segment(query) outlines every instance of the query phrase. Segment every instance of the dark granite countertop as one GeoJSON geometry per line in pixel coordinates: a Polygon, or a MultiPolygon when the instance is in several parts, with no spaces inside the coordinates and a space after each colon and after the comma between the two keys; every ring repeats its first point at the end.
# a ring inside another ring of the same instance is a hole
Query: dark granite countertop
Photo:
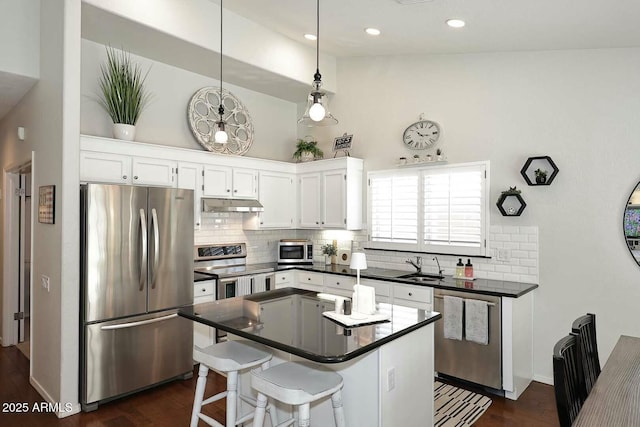
{"type": "MultiPolygon", "coordinates": [[[[411,271],[375,268],[369,268],[360,272],[361,278],[365,278],[419,286],[423,286],[496,296],[516,298],[524,295],[536,289],[538,285],[534,284],[484,279],[476,279],[472,281],[454,278],[449,276],[439,280],[435,279],[431,281],[420,283],[399,277],[412,273],[411,271]]],[[[356,270],[350,269],[348,265],[326,265],[322,263],[315,263],[312,265],[306,265],[286,266],[276,265],[276,271],[294,268],[302,270],[350,276],[356,277],[356,270]]]]}
{"type": "Polygon", "coordinates": [[[415,330],[428,325],[441,318],[439,313],[391,304],[381,303],[376,304],[379,313],[386,313],[390,315],[390,321],[351,327],[344,327],[322,315],[322,311],[332,311],[334,306],[332,301],[319,298],[316,292],[292,288],[280,289],[180,308],[178,313],[182,316],[190,319],[301,357],[321,363],[338,363],[353,359],[415,330]]]}

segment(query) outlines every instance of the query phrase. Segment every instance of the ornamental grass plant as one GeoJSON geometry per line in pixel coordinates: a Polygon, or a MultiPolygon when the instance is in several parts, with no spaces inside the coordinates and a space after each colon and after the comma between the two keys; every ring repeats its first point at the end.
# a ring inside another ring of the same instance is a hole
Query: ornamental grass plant
{"type": "Polygon", "coordinates": [[[144,86],[149,70],[143,75],[140,65],[132,63],[128,52],[119,51],[109,46],[106,47],[107,59],[106,63],[101,64],[101,74],[99,78],[100,96],[99,102],[109,115],[114,123],[135,125],[141,113],[148,104],[150,96],[144,86]]]}

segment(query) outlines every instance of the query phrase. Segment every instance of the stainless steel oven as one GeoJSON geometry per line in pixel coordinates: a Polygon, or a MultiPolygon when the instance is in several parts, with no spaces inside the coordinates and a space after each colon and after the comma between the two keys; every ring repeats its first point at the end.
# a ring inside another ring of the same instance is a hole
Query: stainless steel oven
{"type": "MultiPolygon", "coordinates": [[[[274,289],[274,263],[246,264],[247,251],[245,243],[197,245],[194,249],[195,273],[202,273],[216,278],[215,293],[215,299],[220,300],[249,294],[274,289]]],[[[216,330],[216,341],[222,341],[226,339],[225,331],[216,330]]]]}

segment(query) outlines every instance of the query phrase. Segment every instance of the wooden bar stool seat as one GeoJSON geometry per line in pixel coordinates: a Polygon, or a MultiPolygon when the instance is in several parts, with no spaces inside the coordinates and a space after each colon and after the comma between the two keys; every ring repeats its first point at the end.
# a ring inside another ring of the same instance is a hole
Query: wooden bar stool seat
{"type": "MultiPolygon", "coordinates": [[[[345,427],[345,421],[342,402],[341,390],[343,386],[343,379],[339,374],[317,365],[307,362],[287,362],[261,371],[252,371],[251,376],[251,385],[258,393],[254,422],[254,427],[262,427],[268,397],[289,405],[296,405],[298,409],[298,426],[303,427],[308,427],[310,423],[310,403],[326,397],[331,396],[336,427],[345,427]]],[[[296,422],[294,417],[278,425],[278,427],[288,426],[296,422]]]]}
{"type": "MultiPolygon", "coordinates": [[[[213,427],[232,427],[251,419],[254,415],[253,411],[238,418],[237,411],[240,399],[253,406],[256,406],[256,399],[238,393],[238,372],[245,370],[260,367],[264,370],[268,368],[272,355],[265,346],[249,341],[228,341],[209,346],[204,348],[194,347],[194,360],[200,363],[199,372],[194,399],[191,421],[191,427],[197,427],[199,418],[213,427]],[[204,400],[204,396],[209,369],[225,374],[227,378],[227,390],[217,394],[204,400]],[[212,418],[202,413],[202,406],[227,397],[226,408],[226,426],[221,424],[212,418]]],[[[276,425],[275,413],[268,407],[272,422],[272,425],[276,425]]]]}

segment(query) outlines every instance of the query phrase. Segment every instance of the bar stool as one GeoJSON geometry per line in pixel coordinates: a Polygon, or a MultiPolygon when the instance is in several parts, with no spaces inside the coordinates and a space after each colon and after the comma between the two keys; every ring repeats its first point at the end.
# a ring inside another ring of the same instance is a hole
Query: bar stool
{"type": "MultiPolygon", "coordinates": [[[[215,427],[225,427],[217,421],[201,412],[203,406],[226,397],[226,427],[234,427],[254,417],[253,411],[237,419],[237,408],[239,399],[255,407],[256,399],[238,393],[238,372],[260,366],[263,370],[268,368],[272,355],[265,347],[251,341],[227,341],[202,348],[194,347],[194,359],[200,363],[199,372],[194,399],[191,421],[191,427],[197,427],[198,419],[202,419],[206,423],[215,427]],[[203,400],[204,396],[209,368],[227,375],[227,390],[203,400]]],[[[277,424],[274,410],[268,409],[273,427],[277,424]]]]}
{"type": "MultiPolygon", "coordinates": [[[[267,396],[286,404],[298,406],[298,422],[300,427],[310,427],[310,403],[331,395],[336,427],[345,427],[345,421],[342,402],[341,390],[343,386],[343,379],[339,374],[317,365],[306,362],[286,362],[261,371],[251,371],[251,385],[258,393],[256,408],[253,422],[254,427],[262,427],[264,421],[267,396]]],[[[277,426],[282,427],[295,424],[295,416],[277,426]]]]}

